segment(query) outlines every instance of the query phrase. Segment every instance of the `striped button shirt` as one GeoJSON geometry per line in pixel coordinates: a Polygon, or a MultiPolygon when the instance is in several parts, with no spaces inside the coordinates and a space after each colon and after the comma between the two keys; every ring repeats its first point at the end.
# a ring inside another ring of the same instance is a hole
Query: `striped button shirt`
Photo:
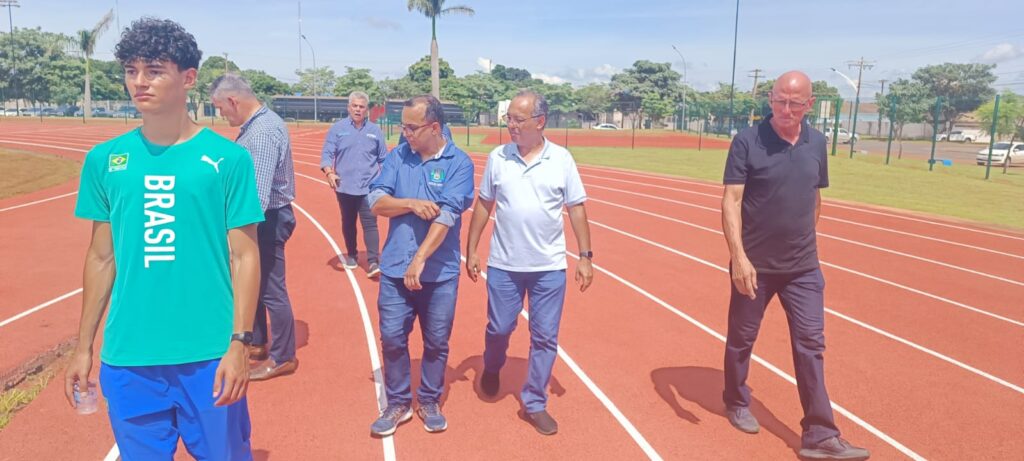
{"type": "Polygon", "coordinates": [[[295,198],[295,181],[289,133],[283,120],[276,113],[263,106],[242,125],[236,142],[247,149],[253,157],[259,200],[264,211],[276,209],[289,205],[295,198]]]}

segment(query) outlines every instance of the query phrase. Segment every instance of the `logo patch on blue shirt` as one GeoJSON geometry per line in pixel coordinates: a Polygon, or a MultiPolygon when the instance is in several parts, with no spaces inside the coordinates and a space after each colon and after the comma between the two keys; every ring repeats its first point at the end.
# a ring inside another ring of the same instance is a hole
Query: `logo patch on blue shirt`
{"type": "Polygon", "coordinates": [[[436,168],[431,171],[429,179],[431,183],[443,183],[445,178],[446,172],[440,168],[436,168]]]}
{"type": "Polygon", "coordinates": [[[376,134],[368,133],[365,135],[369,138],[376,140],[377,138],[376,134]]]}

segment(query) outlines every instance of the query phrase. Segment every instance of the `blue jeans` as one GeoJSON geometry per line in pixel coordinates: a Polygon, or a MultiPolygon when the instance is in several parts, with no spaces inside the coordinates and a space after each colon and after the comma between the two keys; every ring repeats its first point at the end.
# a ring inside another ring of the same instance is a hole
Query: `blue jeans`
{"type": "Polygon", "coordinates": [[[423,289],[416,291],[408,290],[404,285],[404,279],[381,276],[378,303],[386,396],[389,405],[410,404],[412,399],[411,386],[411,369],[408,339],[415,319],[419,317],[424,346],[421,368],[421,382],[416,394],[420,404],[438,403],[444,389],[450,337],[453,325],[458,287],[458,277],[438,282],[421,282],[423,289]]]}
{"type": "Polygon", "coordinates": [[[557,341],[566,288],[566,270],[535,272],[511,272],[492,267],[487,267],[488,319],[485,335],[484,371],[496,374],[505,364],[510,335],[516,327],[518,317],[523,308],[525,295],[529,294],[529,324],[531,341],[528,374],[521,392],[521,399],[527,413],[533,413],[545,410],[547,401],[546,389],[551,377],[552,368],[557,354],[557,341]]]}
{"type": "Polygon", "coordinates": [[[724,362],[725,378],[724,403],[730,407],[745,407],[750,405],[750,389],[746,384],[752,350],[766,308],[771,299],[778,294],[789,323],[791,346],[798,391],[804,414],[801,424],[803,446],[811,446],[840,433],[834,422],[830,401],[825,387],[823,355],[825,349],[824,328],[824,306],[823,295],[825,281],[819,268],[804,273],[790,274],[757,274],[756,296],[753,300],[739,293],[733,284],[728,317],[728,332],[724,362]]]}

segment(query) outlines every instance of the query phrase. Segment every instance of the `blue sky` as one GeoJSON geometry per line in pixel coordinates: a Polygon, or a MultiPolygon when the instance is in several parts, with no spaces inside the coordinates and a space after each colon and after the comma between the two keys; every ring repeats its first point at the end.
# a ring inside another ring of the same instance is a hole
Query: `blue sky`
{"type": "MultiPolygon", "coordinates": [[[[794,67],[839,87],[846,97],[854,91],[829,68],[834,67],[855,79],[856,73],[846,62],[863,57],[876,65],[865,72],[862,94],[869,100],[879,88],[879,80],[909,77],[919,66],[948,62],[996,62],[997,88],[1024,92],[1024,2],[1008,0],[970,2],[939,0],[838,1],[828,0],[740,0],[736,80],[738,88],[752,87],[751,69],[759,68],[770,78],[794,67]]],[[[438,21],[440,55],[461,75],[482,70],[487,62],[525,68],[548,81],[579,83],[608,80],[610,75],[641,59],[670,63],[681,72],[683,63],[670,45],[676,45],[686,59],[688,82],[703,91],[731,78],[735,2],[728,0],[559,1],[521,0],[511,1],[449,0],[449,4],[471,6],[477,11],[475,17],[447,16],[438,21]]],[[[121,27],[144,14],[177,20],[195,35],[206,57],[225,53],[242,68],[260,68],[287,82],[297,81],[294,72],[299,66],[298,1],[178,0],[117,0],[121,27]]],[[[410,63],[429,53],[430,21],[418,13],[409,12],[403,0],[302,0],[302,31],[315,48],[318,66],[330,66],[340,74],[346,66],[370,68],[375,77],[401,77],[410,63]]],[[[115,0],[20,0],[21,8],[14,9],[14,25],[69,33],[92,26],[109,9],[115,7],[115,0]]],[[[118,34],[112,28],[99,40],[97,57],[110,60],[118,34]]],[[[302,44],[303,67],[312,67],[309,46],[302,44]]]]}

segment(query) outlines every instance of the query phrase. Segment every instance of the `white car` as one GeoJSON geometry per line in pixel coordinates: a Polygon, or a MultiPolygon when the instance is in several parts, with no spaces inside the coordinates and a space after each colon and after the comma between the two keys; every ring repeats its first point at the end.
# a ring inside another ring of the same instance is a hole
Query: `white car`
{"type": "Polygon", "coordinates": [[[619,127],[613,124],[609,123],[603,123],[595,125],[592,128],[596,130],[619,130],[619,127]]]}
{"type": "Polygon", "coordinates": [[[968,130],[959,130],[950,132],[947,140],[951,142],[971,143],[976,142],[989,142],[990,138],[988,135],[979,130],[968,130]]]}
{"type": "MultiPolygon", "coordinates": [[[[991,164],[994,165],[1011,164],[1015,162],[1020,162],[1024,161],[1024,143],[1014,142],[1011,147],[1010,142],[998,142],[993,145],[992,151],[991,164]]],[[[987,148],[979,151],[976,157],[976,161],[978,165],[985,165],[988,161],[989,150],[987,148]]]]}
{"type": "Polygon", "coordinates": [[[13,108],[12,108],[4,110],[0,110],[0,115],[7,116],[18,116],[18,110],[13,108]]]}
{"type": "MultiPolygon", "coordinates": [[[[838,133],[838,142],[844,144],[849,143],[851,139],[851,135],[849,131],[843,128],[839,128],[838,133]]],[[[827,128],[824,133],[826,136],[828,142],[831,143],[832,139],[832,128],[827,128]]],[[[854,141],[859,141],[859,135],[855,133],[852,137],[854,141]]]]}

